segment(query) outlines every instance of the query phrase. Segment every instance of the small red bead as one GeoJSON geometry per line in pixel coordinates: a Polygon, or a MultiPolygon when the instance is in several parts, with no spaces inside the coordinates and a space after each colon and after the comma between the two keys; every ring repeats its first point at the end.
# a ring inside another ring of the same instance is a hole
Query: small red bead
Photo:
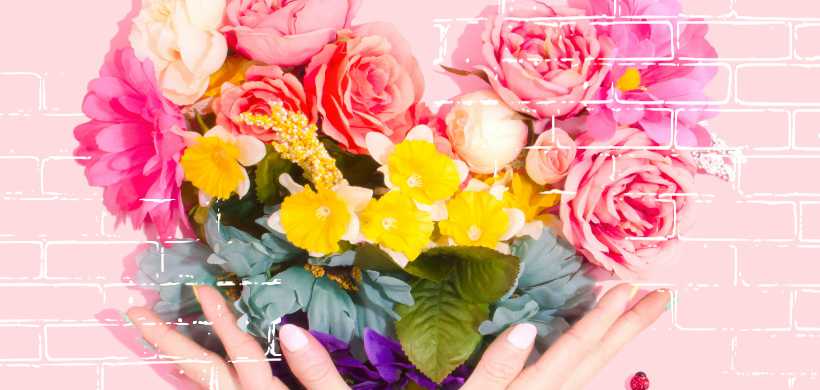
{"type": "Polygon", "coordinates": [[[638,372],[630,379],[630,386],[631,390],[648,390],[650,386],[650,383],[648,378],[644,372],[638,372]]]}

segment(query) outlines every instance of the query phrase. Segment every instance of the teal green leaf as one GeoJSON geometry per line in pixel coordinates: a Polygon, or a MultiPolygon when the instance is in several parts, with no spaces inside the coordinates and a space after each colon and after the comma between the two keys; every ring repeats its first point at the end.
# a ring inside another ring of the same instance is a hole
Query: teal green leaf
{"type": "Polygon", "coordinates": [[[452,279],[458,292],[465,300],[477,303],[492,303],[500,299],[512,288],[519,273],[519,260],[514,256],[506,255],[491,249],[480,247],[441,247],[425,251],[421,256],[406,267],[407,271],[417,276],[431,280],[440,282],[447,279],[452,279]]]}
{"type": "Polygon", "coordinates": [[[403,349],[411,362],[423,373],[434,381],[439,383],[456,368],[467,360],[481,341],[481,336],[477,331],[478,326],[488,315],[488,304],[466,302],[460,295],[452,282],[437,282],[422,279],[415,283],[412,290],[415,302],[413,306],[398,305],[397,309],[402,317],[396,324],[396,331],[403,349]]]}
{"type": "Polygon", "coordinates": [[[345,342],[349,342],[353,335],[356,324],[356,309],[350,296],[335,283],[324,277],[316,280],[312,293],[311,302],[307,309],[308,320],[311,330],[331,334],[345,342]]]}

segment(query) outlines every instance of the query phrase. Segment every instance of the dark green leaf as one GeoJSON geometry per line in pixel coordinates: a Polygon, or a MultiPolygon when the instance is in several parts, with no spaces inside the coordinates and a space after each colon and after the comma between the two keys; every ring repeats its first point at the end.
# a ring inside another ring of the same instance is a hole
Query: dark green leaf
{"type": "Polygon", "coordinates": [[[290,171],[292,163],[285,159],[281,158],[271,145],[267,145],[267,153],[264,159],[257,164],[255,177],[256,191],[256,196],[259,203],[266,205],[270,205],[282,202],[282,189],[278,180],[280,175],[290,171]]]}
{"type": "Polygon", "coordinates": [[[354,265],[366,270],[374,270],[383,273],[401,273],[402,269],[391,259],[389,255],[374,245],[370,244],[364,244],[358,246],[355,251],[356,251],[354,265]]]}
{"type": "Polygon", "coordinates": [[[412,291],[416,303],[412,306],[398,305],[397,309],[402,317],[396,324],[396,329],[399,340],[410,361],[423,373],[436,382],[440,382],[456,368],[467,360],[481,341],[481,336],[477,331],[479,324],[488,317],[488,305],[467,302],[462,299],[451,281],[441,283],[421,279],[414,284],[412,291]]]}
{"type": "Polygon", "coordinates": [[[419,277],[436,281],[450,279],[454,281],[454,286],[465,300],[478,303],[493,303],[505,295],[513,287],[519,272],[519,260],[515,256],[505,255],[494,250],[481,247],[442,247],[429,250],[420,256],[406,267],[407,272],[419,277]]]}

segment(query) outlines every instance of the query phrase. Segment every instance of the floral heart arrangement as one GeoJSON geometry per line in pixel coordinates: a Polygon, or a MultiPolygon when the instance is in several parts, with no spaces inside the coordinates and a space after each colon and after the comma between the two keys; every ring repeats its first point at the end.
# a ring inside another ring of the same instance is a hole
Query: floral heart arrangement
{"type": "MultiPolygon", "coordinates": [[[[105,207],[121,222],[127,221],[161,243],[140,257],[139,285],[159,291],[155,310],[170,322],[201,317],[190,284],[214,284],[233,301],[243,329],[269,344],[279,322],[298,322],[308,327],[330,350],[348,381],[357,388],[402,387],[411,383],[428,389],[459,387],[486,344],[512,324],[527,322],[537,325],[541,352],[594,302],[592,269],[598,267],[620,277],[633,277],[670,252],[690,206],[683,194],[690,191],[698,168],[692,155],[672,145],[707,146],[713,141],[702,125],[704,110],[672,115],[679,98],[704,101],[703,90],[715,73],[706,67],[680,66],[678,58],[716,56],[701,25],[691,25],[673,34],[640,22],[661,15],[678,15],[680,4],[675,0],[572,0],[560,6],[537,0],[510,1],[504,14],[489,15],[482,38],[484,61],[471,69],[445,68],[456,75],[483,78],[488,88],[454,98],[451,106],[434,114],[422,101],[424,83],[420,67],[396,29],[387,23],[352,24],[359,0],[143,0],[141,12],[133,21],[129,47],[114,52],[90,87],[82,109],[91,120],[74,130],[90,185],[103,187],[105,207]],[[596,23],[596,17],[615,14],[615,6],[634,23],[596,23]],[[627,63],[613,58],[672,58],[668,63],[627,63]],[[678,37],[678,50],[671,51],[672,36],[678,37]]],[[[212,335],[189,330],[199,342],[220,349],[212,335]]]]}

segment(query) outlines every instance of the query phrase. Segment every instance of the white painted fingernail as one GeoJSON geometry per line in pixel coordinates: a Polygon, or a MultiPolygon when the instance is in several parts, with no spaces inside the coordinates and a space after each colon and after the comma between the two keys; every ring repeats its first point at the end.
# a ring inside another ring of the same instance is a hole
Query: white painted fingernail
{"type": "Polygon", "coordinates": [[[308,340],[303,331],[295,325],[287,324],[280,329],[280,339],[284,345],[289,351],[294,352],[301,350],[308,344],[308,340]]]}
{"type": "Polygon", "coordinates": [[[515,326],[512,331],[509,332],[507,336],[507,340],[510,344],[519,349],[524,350],[528,349],[533,344],[537,331],[536,327],[534,325],[527,323],[523,323],[515,326]]]}

